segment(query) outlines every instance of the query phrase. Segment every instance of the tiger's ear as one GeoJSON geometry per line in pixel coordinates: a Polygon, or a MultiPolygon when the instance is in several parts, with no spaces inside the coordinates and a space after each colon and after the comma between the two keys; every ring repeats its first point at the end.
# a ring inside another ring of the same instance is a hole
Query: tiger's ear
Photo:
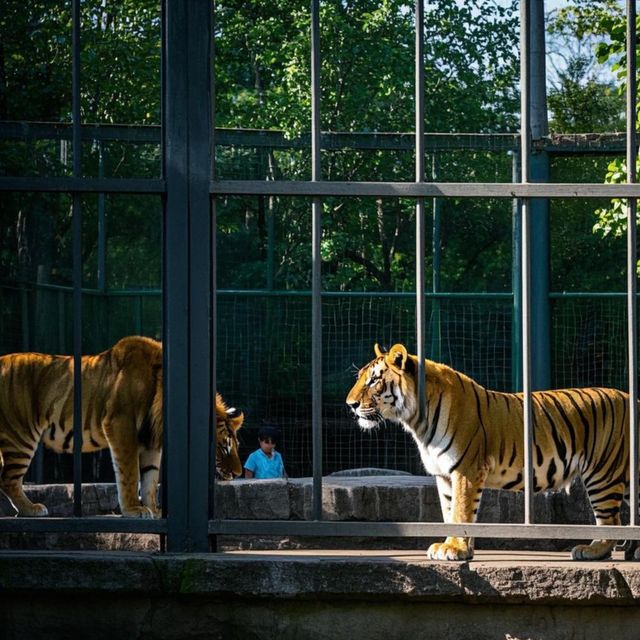
{"type": "Polygon", "coordinates": [[[406,368],[408,357],[408,353],[404,345],[400,344],[395,344],[388,352],[385,357],[385,361],[390,365],[403,370],[406,368]]]}
{"type": "Polygon", "coordinates": [[[376,358],[378,358],[384,355],[386,352],[383,351],[380,347],[378,343],[375,343],[374,348],[374,352],[376,356],[376,358]]]}

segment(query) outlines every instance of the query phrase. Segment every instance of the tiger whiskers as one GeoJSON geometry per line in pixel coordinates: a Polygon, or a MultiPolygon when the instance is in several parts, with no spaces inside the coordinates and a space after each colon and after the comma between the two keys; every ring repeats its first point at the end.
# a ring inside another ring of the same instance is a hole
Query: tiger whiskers
{"type": "Polygon", "coordinates": [[[365,411],[356,415],[358,423],[361,429],[366,431],[378,428],[384,424],[385,420],[381,413],[377,410],[374,409],[365,411]]]}

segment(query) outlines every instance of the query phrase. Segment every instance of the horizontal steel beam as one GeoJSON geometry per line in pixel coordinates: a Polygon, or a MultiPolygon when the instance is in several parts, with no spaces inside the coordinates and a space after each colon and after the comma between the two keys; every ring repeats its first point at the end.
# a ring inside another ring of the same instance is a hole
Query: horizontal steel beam
{"type": "Polygon", "coordinates": [[[7,533],[60,532],[87,533],[96,532],[113,533],[111,532],[158,534],[166,533],[166,519],[150,519],[130,518],[118,516],[99,516],[95,517],[65,518],[61,517],[28,518],[0,517],[0,533],[7,533]]]}
{"type": "MultiPolygon", "coordinates": [[[[620,540],[640,539],[640,527],[619,526],[599,527],[594,525],[522,524],[484,523],[463,524],[414,522],[314,521],[262,520],[211,520],[208,526],[209,533],[219,535],[263,535],[340,536],[414,537],[471,536],[480,538],[557,539],[596,539],[604,538],[620,540]]],[[[116,532],[158,534],[166,533],[166,519],[141,519],[116,516],[102,516],[81,518],[28,518],[0,517],[0,533],[66,532],[80,533],[103,532],[107,533],[116,532]]]]}
{"type": "MultiPolygon", "coordinates": [[[[307,197],[318,196],[406,197],[515,198],[613,198],[640,197],[640,184],[582,184],[578,183],[556,184],[531,183],[525,184],[501,183],[426,183],[404,182],[314,182],[296,181],[227,180],[210,182],[211,195],[271,195],[307,197]]],[[[77,178],[61,176],[57,177],[0,177],[0,191],[33,192],[163,194],[165,190],[165,181],[160,179],[77,178]]]]}
{"type": "MultiPolygon", "coordinates": [[[[586,133],[582,134],[555,134],[533,141],[533,151],[543,151],[556,155],[574,154],[581,155],[598,155],[615,152],[624,153],[626,149],[625,133],[586,133]]],[[[410,132],[321,132],[321,145],[323,150],[348,149],[413,151],[415,147],[414,134],[410,132]]],[[[519,134],[447,133],[426,133],[424,137],[426,150],[455,150],[516,151],[519,147],[519,134]]],[[[230,146],[252,148],[295,149],[311,148],[310,134],[288,139],[283,131],[251,129],[217,128],[215,132],[215,143],[217,147],[230,146]]],[[[159,144],[161,136],[160,125],[138,125],[95,123],[82,124],[81,135],[83,140],[143,144],[159,144]]],[[[55,140],[72,140],[72,127],[71,123],[4,121],[0,123],[0,139],[18,141],[55,140]]]]}
{"type": "Polygon", "coordinates": [[[608,539],[623,540],[640,539],[640,527],[614,526],[538,524],[527,525],[521,524],[483,523],[464,524],[408,522],[301,521],[253,520],[214,520],[209,522],[209,534],[228,535],[257,534],[264,535],[363,536],[388,537],[425,537],[468,536],[482,538],[554,539],[608,539]]]}
{"type": "MultiPolygon", "coordinates": [[[[323,150],[349,149],[414,151],[415,145],[413,133],[382,132],[321,132],[321,146],[323,150]]],[[[215,143],[218,148],[226,146],[254,148],[289,149],[311,148],[311,137],[308,133],[295,138],[288,138],[283,131],[272,130],[217,128],[215,132],[215,143]]],[[[518,134],[448,133],[429,133],[424,135],[425,147],[430,150],[450,150],[461,149],[495,151],[517,150],[518,144],[518,134]]],[[[100,124],[82,124],[82,140],[147,144],[159,144],[161,136],[160,125],[144,125],[100,124]]],[[[0,123],[0,139],[20,141],[51,140],[72,140],[72,125],[67,123],[6,121],[0,123]]]]}
{"type": "MultiPolygon", "coordinates": [[[[511,292],[434,292],[426,291],[425,295],[427,299],[456,300],[477,300],[481,301],[494,300],[510,301],[514,297],[511,292]]],[[[249,297],[310,297],[313,293],[308,290],[267,290],[217,289],[216,294],[220,297],[242,296],[249,297]]],[[[413,299],[416,295],[411,292],[342,291],[322,291],[320,295],[324,298],[381,298],[388,299],[395,298],[413,299]]],[[[106,290],[83,288],[82,295],[110,297],[156,297],[162,294],[162,289],[106,289],[106,290]]],[[[26,285],[34,289],[68,293],[72,293],[72,287],[45,283],[30,282],[26,283],[0,283],[0,289],[20,290],[26,285]]],[[[624,293],[618,294],[593,294],[593,297],[625,297],[624,293]]],[[[572,297],[571,294],[557,293],[555,297],[572,297]]],[[[577,296],[590,297],[592,294],[573,294],[577,296]]]]}
{"type": "MultiPolygon", "coordinates": [[[[481,301],[494,300],[511,301],[514,293],[508,292],[467,292],[425,291],[426,299],[449,300],[477,300],[481,301]]],[[[275,290],[251,289],[217,289],[217,296],[222,297],[240,296],[251,297],[311,297],[311,290],[275,290]]],[[[415,292],[353,291],[322,291],[322,298],[385,298],[414,299],[415,292]]],[[[162,290],[157,288],[143,289],[102,289],[82,288],[82,295],[110,297],[156,297],[161,295],[162,290]]],[[[575,299],[598,300],[596,299],[617,299],[622,300],[627,298],[627,292],[591,292],[563,291],[549,293],[549,298],[558,300],[575,299]]],[[[26,285],[35,289],[68,293],[72,292],[72,287],[47,283],[27,282],[29,283],[0,283],[0,289],[20,290],[26,285]]],[[[636,294],[640,298],[640,292],[636,294]]]]}
{"type": "Polygon", "coordinates": [[[91,178],[77,178],[65,176],[35,177],[0,177],[0,192],[44,192],[67,193],[116,193],[139,194],[163,194],[165,190],[165,181],[161,179],[91,178]]]}
{"type": "Polygon", "coordinates": [[[346,197],[351,196],[376,197],[406,197],[501,198],[612,198],[640,197],[640,184],[624,184],[558,183],[551,184],[539,183],[516,184],[510,183],[462,183],[368,182],[308,181],[221,180],[210,182],[210,192],[214,195],[271,195],[307,197],[324,196],[346,197]]]}
{"type": "MultiPolygon", "coordinates": [[[[160,144],[160,125],[96,124],[82,124],[81,129],[81,140],[115,141],[144,144],[160,144]]],[[[19,141],[54,140],[72,140],[72,123],[5,121],[0,123],[0,139],[19,141]]]]}

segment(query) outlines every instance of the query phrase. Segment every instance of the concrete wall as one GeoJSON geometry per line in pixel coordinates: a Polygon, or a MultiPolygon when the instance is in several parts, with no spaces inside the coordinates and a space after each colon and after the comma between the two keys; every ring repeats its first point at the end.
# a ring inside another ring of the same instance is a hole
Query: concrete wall
{"type": "MultiPolygon", "coordinates": [[[[0,535],[0,588],[0,640],[54,640],[66,638],[161,640],[248,639],[308,640],[420,638],[460,640],[640,638],[640,564],[621,562],[617,551],[614,560],[589,564],[571,562],[567,553],[507,551],[479,551],[471,563],[440,563],[426,561],[424,539],[337,539],[226,537],[219,546],[230,551],[221,554],[177,555],[154,553],[159,537],[124,534],[73,534],[0,535]],[[107,549],[111,551],[62,551],[58,549],[107,549]],[[256,551],[263,548],[298,549],[285,551],[256,551]],[[19,551],[36,548],[59,551],[19,551]],[[325,549],[329,543],[340,551],[325,549]],[[112,549],[145,550],[124,552],[112,549]]],[[[323,496],[325,517],[332,520],[347,519],[417,521],[441,520],[437,494],[431,478],[408,476],[326,479],[323,496]]],[[[224,517],[298,519],[309,514],[311,491],[309,478],[287,481],[237,481],[219,484],[217,503],[224,517]]],[[[535,497],[537,522],[589,522],[591,513],[582,490],[577,486],[571,496],[561,493],[535,497]]],[[[522,495],[487,490],[481,508],[481,521],[518,521],[522,516],[522,495]]],[[[53,515],[71,515],[73,493],[67,484],[28,488],[31,499],[45,502],[53,515]]],[[[85,511],[89,516],[118,510],[114,485],[86,485],[83,489],[85,511]]],[[[477,547],[506,548],[510,541],[478,541],[477,547]]],[[[572,542],[560,541],[563,548],[572,542]]]]}
{"type": "Polygon", "coordinates": [[[448,640],[540,639],[570,640],[639,637],[640,621],[640,570],[635,563],[573,563],[545,554],[514,555],[507,553],[482,556],[470,563],[431,563],[409,552],[366,554],[239,553],[174,556],[168,554],[0,552],[0,637],[6,640],[75,638],[156,640],[223,639],[271,639],[286,640],[444,638],[448,640]]]}

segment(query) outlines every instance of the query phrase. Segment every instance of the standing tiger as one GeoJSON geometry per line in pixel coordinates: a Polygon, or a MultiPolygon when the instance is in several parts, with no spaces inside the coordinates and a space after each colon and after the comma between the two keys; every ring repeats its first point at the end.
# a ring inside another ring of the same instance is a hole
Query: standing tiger
{"type": "MultiPolygon", "coordinates": [[[[82,452],[90,452],[109,447],[115,473],[120,509],[124,516],[145,518],[158,517],[157,489],[162,450],[163,417],[162,412],[162,344],[146,337],[132,336],[120,340],[111,348],[97,355],[82,357],[82,452]]],[[[23,492],[23,480],[40,441],[58,453],[71,453],[73,449],[73,357],[30,353],[16,353],[0,357],[0,488],[7,496],[20,516],[46,516],[48,512],[45,505],[32,503],[23,492]]],[[[237,432],[243,421],[243,414],[227,407],[216,393],[216,472],[219,478],[230,479],[241,474],[242,468],[238,453],[237,432]]]]}
{"type": "MultiPolygon", "coordinates": [[[[416,441],[425,470],[435,476],[444,522],[469,523],[475,521],[483,487],[519,491],[524,489],[523,394],[487,390],[465,375],[441,364],[425,360],[426,415],[421,418],[417,390],[418,359],[398,343],[385,353],[375,344],[376,357],[359,371],[357,379],[346,400],[362,429],[370,429],[387,420],[400,424],[416,441]]],[[[581,388],[536,392],[532,394],[534,434],[533,463],[535,491],[568,488],[573,478],[580,477],[584,484],[598,525],[619,525],[621,504],[628,493],[628,446],[629,402],[627,393],[609,388],[581,388]]],[[[473,538],[449,537],[444,542],[431,544],[428,558],[442,560],[465,560],[473,557],[473,538]]],[[[588,545],[578,545],[572,549],[572,559],[593,560],[608,558],[615,544],[614,540],[595,540],[588,545]]]]}

